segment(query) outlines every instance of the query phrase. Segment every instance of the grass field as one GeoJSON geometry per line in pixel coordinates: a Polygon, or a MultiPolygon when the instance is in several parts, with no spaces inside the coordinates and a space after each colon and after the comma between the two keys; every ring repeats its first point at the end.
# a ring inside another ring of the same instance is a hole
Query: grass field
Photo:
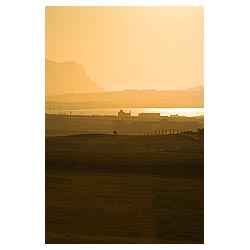
{"type": "Polygon", "coordinates": [[[161,136],[122,136],[100,135],[77,135],[61,137],[46,137],[46,218],[45,222],[46,232],[46,243],[204,243],[204,200],[203,195],[204,191],[203,184],[204,163],[203,151],[199,147],[191,146],[197,142],[190,141],[190,150],[173,152],[159,150],[159,145],[171,144],[175,141],[171,139],[164,141],[161,136]]]}

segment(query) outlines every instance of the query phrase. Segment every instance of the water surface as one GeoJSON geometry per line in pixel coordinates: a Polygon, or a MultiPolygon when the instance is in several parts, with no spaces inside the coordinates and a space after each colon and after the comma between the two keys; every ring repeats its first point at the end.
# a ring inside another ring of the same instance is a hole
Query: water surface
{"type": "Polygon", "coordinates": [[[69,115],[71,111],[71,115],[117,115],[120,110],[122,110],[125,112],[131,112],[132,117],[133,116],[138,116],[138,114],[143,113],[160,113],[161,116],[166,116],[175,115],[192,117],[195,116],[200,116],[204,115],[204,108],[107,108],[103,109],[89,109],[69,110],[61,110],[61,111],[57,109],[55,110],[46,110],[47,113],[53,114],[57,114],[61,113],[69,115]]]}

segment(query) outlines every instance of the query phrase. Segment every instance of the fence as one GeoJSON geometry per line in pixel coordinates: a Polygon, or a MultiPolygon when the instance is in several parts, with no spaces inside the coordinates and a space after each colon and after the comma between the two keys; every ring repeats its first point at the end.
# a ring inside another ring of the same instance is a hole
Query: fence
{"type": "Polygon", "coordinates": [[[183,152],[198,152],[203,151],[204,147],[204,140],[203,136],[199,135],[198,132],[186,131],[179,130],[173,129],[161,129],[163,130],[158,130],[147,132],[144,133],[144,136],[148,137],[148,140],[146,140],[146,144],[145,149],[148,152],[156,151],[161,152],[168,152],[173,151],[178,152],[176,151],[183,152]]]}

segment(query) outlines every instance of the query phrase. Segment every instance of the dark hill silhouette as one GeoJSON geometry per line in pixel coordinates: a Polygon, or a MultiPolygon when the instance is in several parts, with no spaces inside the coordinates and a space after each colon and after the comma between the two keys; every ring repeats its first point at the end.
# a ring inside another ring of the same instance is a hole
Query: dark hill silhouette
{"type": "Polygon", "coordinates": [[[45,69],[46,73],[46,95],[59,95],[73,93],[91,93],[105,91],[101,88],[94,82],[89,78],[83,66],[75,62],[70,61],[68,62],[64,62],[60,63],[46,59],[45,69]]]}

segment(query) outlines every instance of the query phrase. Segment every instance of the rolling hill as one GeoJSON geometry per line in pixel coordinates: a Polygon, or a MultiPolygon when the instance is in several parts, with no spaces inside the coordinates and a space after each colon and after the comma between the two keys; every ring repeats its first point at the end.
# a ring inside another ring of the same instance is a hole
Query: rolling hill
{"type": "Polygon", "coordinates": [[[88,104],[88,106],[92,103],[93,106],[96,103],[100,103],[104,108],[106,107],[165,107],[182,108],[180,107],[195,108],[200,108],[204,107],[204,94],[203,87],[200,88],[180,90],[159,91],[155,90],[133,90],[119,91],[107,92],[91,93],[73,94],[61,95],[46,97],[46,102],[51,104],[56,102],[60,102],[63,107],[63,103],[82,103],[82,108],[88,104]],[[104,107],[105,102],[106,106],[104,107]]]}

